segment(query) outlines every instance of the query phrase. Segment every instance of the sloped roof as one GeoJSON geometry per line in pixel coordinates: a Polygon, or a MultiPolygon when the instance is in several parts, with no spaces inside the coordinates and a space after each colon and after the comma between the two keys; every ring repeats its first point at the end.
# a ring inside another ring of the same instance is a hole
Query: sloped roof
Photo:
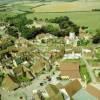
{"type": "Polygon", "coordinates": [[[24,70],[23,72],[23,68],[24,67],[20,66],[13,69],[13,70],[15,74],[19,74],[22,73],[23,75],[24,70]]]}
{"type": "Polygon", "coordinates": [[[37,93],[33,94],[33,96],[34,100],[41,100],[41,99],[37,93]]]}
{"type": "Polygon", "coordinates": [[[64,100],[64,99],[61,93],[59,93],[55,96],[50,98],[50,100],[64,100]]]}
{"type": "Polygon", "coordinates": [[[68,84],[64,86],[65,89],[69,95],[69,96],[73,96],[75,93],[81,89],[81,85],[79,81],[77,80],[75,80],[73,81],[68,84]]]}
{"type": "Polygon", "coordinates": [[[9,90],[9,91],[17,89],[19,86],[16,82],[14,78],[12,76],[8,75],[3,79],[2,85],[5,89],[9,90]]]}
{"type": "Polygon", "coordinates": [[[59,93],[59,89],[54,85],[51,84],[47,85],[46,89],[50,97],[52,97],[59,93]]]}
{"type": "Polygon", "coordinates": [[[89,84],[88,86],[87,84],[86,91],[97,98],[99,99],[97,100],[100,100],[100,90],[95,87],[94,86],[89,84]]]}
{"type": "Polygon", "coordinates": [[[97,100],[95,97],[90,94],[85,90],[84,89],[80,89],[72,98],[75,100],[97,100]]]}
{"type": "Polygon", "coordinates": [[[13,69],[15,71],[13,72],[17,74],[21,73],[29,71],[30,70],[26,67],[22,66],[19,66],[13,69]]]}
{"type": "Polygon", "coordinates": [[[74,78],[80,78],[80,74],[79,71],[72,70],[68,70],[68,72],[66,69],[65,71],[61,71],[61,76],[70,76],[68,77],[73,79],[74,78]]]}
{"type": "Polygon", "coordinates": [[[59,83],[57,83],[56,86],[58,89],[62,89],[63,88],[63,84],[59,83]]]}
{"type": "Polygon", "coordinates": [[[80,78],[79,67],[79,63],[75,62],[70,62],[72,63],[66,62],[64,62],[60,64],[60,68],[59,68],[61,72],[61,76],[69,76],[71,78],[80,78]]]}
{"type": "Polygon", "coordinates": [[[79,70],[79,63],[75,62],[69,62],[71,63],[67,62],[62,62],[60,65],[60,70],[79,70]]]}
{"type": "Polygon", "coordinates": [[[29,71],[28,71],[25,73],[27,78],[29,79],[33,79],[33,76],[31,72],[29,71]]]}
{"type": "Polygon", "coordinates": [[[59,91],[59,90],[55,85],[49,84],[46,88],[47,91],[49,95],[50,99],[51,100],[64,100],[62,95],[59,91]]]}
{"type": "Polygon", "coordinates": [[[37,59],[35,64],[31,67],[32,72],[35,73],[39,73],[41,70],[42,72],[42,70],[44,67],[46,63],[46,61],[42,58],[38,58],[40,59],[37,59]]]}

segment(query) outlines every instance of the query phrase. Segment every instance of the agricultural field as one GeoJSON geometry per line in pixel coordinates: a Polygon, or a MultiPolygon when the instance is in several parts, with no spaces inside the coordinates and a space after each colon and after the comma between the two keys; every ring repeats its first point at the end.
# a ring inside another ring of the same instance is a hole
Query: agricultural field
{"type": "MultiPolygon", "coordinates": [[[[21,1],[17,0],[17,2],[15,2],[4,4],[2,5],[1,3],[0,7],[1,11],[0,12],[0,19],[3,20],[1,19],[6,19],[6,17],[10,17],[25,13],[27,16],[27,18],[32,19],[35,17],[40,18],[44,18],[42,19],[48,18],[52,18],[60,16],[67,16],[74,22],[80,26],[83,26],[84,25],[89,27],[89,31],[92,31],[93,32],[100,27],[100,11],[92,11],[92,9],[100,9],[100,1],[98,0],[62,0],[64,1],[56,0],[43,0],[44,1],[46,2],[42,2],[42,0],[39,0],[35,1],[36,0],[32,1],[31,0],[29,1],[21,1]]],[[[13,0],[8,0],[10,2],[11,1],[13,0]]],[[[4,0],[6,1],[8,1],[6,0],[4,0]]]]}
{"type": "Polygon", "coordinates": [[[38,7],[32,9],[36,12],[59,12],[74,11],[90,11],[95,8],[95,9],[99,9],[100,7],[100,3],[98,2],[87,2],[89,1],[85,2],[84,1],[84,0],[83,1],[79,1],[69,2],[57,2],[59,1],[49,2],[45,3],[45,5],[38,7]]]}

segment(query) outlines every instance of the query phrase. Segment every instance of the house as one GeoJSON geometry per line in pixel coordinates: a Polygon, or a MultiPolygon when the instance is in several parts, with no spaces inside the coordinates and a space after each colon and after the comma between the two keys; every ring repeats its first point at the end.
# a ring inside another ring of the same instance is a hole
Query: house
{"type": "Polygon", "coordinates": [[[65,36],[64,38],[65,42],[67,45],[70,44],[70,40],[68,36],[65,36]]]}
{"type": "Polygon", "coordinates": [[[49,100],[64,100],[63,96],[59,90],[55,85],[51,84],[50,84],[46,86],[46,90],[49,96],[49,100]]]}
{"type": "Polygon", "coordinates": [[[100,100],[100,90],[93,86],[94,85],[88,84],[86,88],[87,89],[81,89],[72,96],[72,99],[77,100],[100,100]]]}
{"type": "Polygon", "coordinates": [[[36,36],[36,40],[41,43],[42,41],[46,42],[51,39],[56,38],[54,36],[48,33],[44,34],[46,33],[42,33],[36,36]]]}
{"type": "Polygon", "coordinates": [[[30,80],[33,80],[31,79],[35,78],[35,74],[34,76],[31,71],[26,71],[25,76],[26,77],[30,80]]]}
{"type": "Polygon", "coordinates": [[[15,78],[9,75],[6,75],[8,76],[4,76],[6,77],[4,78],[2,83],[2,87],[9,91],[15,90],[15,89],[19,88],[19,86],[16,81],[15,78]]]}
{"type": "Polygon", "coordinates": [[[73,80],[73,81],[64,86],[63,89],[64,87],[66,91],[71,98],[76,92],[78,92],[81,88],[82,87],[79,81],[77,80],[73,80]]]}
{"type": "Polygon", "coordinates": [[[73,47],[68,45],[66,45],[65,53],[63,59],[77,59],[81,58],[82,54],[81,53],[81,48],[77,47],[73,47]]]}
{"type": "Polygon", "coordinates": [[[33,100],[45,100],[43,96],[42,97],[42,92],[37,90],[33,90],[33,100]]]}
{"type": "Polygon", "coordinates": [[[97,100],[94,96],[90,94],[84,89],[80,89],[79,91],[75,93],[72,97],[73,100],[97,100]]]}
{"type": "Polygon", "coordinates": [[[92,47],[86,47],[88,48],[83,48],[82,51],[82,55],[87,59],[93,59],[94,55],[94,52],[92,47]]]}
{"type": "Polygon", "coordinates": [[[34,61],[34,63],[31,68],[32,73],[34,74],[42,72],[43,70],[47,70],[48,68],[48,62],[41,57],[36,57],[34,61]]]}
{"type": "Polygon", "coordinates": [[[34,93],[33,96],[33,100],[41,100],[41,99],[37,93],[34,93]]]}
{"type": "Polygon", "coordinates": [[[76,32],[70,32],[69,34],[69,38],[70,40],[74,40],[76,36],[75,33],[76,32]]]}
{"type": "Polygon", "coordinates": [[[71,63],[67,62],[61,62],[59,69],[61,73],[61,75],[60,73],[61,77],[65,77],[64,76],[66,77],[67,76],[72,79],[80,79],[79,66],[80,66],[78,62],[69,62],[71,63]]]}
{"type": "Polygon", "coordinates": [[[20,76],[24,75],[24,70],[23,66],[21,66],[14,68],[13,71],[16,76],[20,76]]]}
{"type": "Polygon", "coordinates": [[[86,88],[86,91],[95,97],[96,97],[97,100],[100,100],[100,90],[94,86],[90,84],[88,84],[86,88]]]}
{"type": "Polygon", "coordinates": [[[31,71],[27,68],[22,66],[18,66],[20,67],[17,67],[13,69],[14,73],[17,77],[22,76],[23,76],[31,80],[35,77],[34,76],[31,71]]]}
{"type": "Polygon", "coordinates": [[[64,53],[64,49],[60,50],[61,49],[54,49],[49,52],[51,61],[55,61],[60,58],[63,57],[64,53]]]}

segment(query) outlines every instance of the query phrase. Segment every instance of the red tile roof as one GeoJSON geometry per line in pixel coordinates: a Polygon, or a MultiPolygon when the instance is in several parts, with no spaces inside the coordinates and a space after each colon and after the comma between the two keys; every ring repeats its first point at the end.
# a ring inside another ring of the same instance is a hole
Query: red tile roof
{"type": "Polygon", "coordinates": [[[98,98],[98,100],[100,100],[100,90],[93,86],[89,84],[89,86],[88,84],[86,88],[87,92],[88,92],[94,96],[98,98]]]}
{"type": "Polygon", "coordinates": [[[65,63],[61,63],[60,66],[61,76],[69,76],[71,78],[80,78],[79,67],[79,63],[73,62],[74,63],[63,62],[65,63]]]}
{"type": "Polygon", "coordinates": [[[81,85],[79,81],[77,80],[75,80],[70,83],[64,86],[65,89],[69,95],[69,96],[73,96],[77,91],[81,89],[81,85]]]}

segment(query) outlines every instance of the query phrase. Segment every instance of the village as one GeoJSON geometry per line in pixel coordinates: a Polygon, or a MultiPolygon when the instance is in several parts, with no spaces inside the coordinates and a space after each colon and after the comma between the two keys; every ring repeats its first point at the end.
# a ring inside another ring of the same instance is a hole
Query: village
{"type": "MultiPolygon", "coordinates": [[[[80,27],[79,30],[79,36],[75,36],[75,32],[71,32],[70,31],[69,36],[62,37],[58,37],[53,35],[49,33],[43,34],[45,33],[38,34],[35,38],[35,39],[28,40],[22,37],[20,37],[17,39],[7,34],[3,35],[0,39],[0,100],[99,100],[100,98],[100,63],[98,55],[99,51],[100,53],[100,49],[99,45],[95,45],[91,44],[91,35],[90,36],[87,32],[87,35],[85,30],[80,27]],[[86,46],[82,41],[82,40],[87,41],[87,39],[90,43],[86,46]]],[[[36,24],[36,27],[41,27],[40,25],[36,24]]]]}

